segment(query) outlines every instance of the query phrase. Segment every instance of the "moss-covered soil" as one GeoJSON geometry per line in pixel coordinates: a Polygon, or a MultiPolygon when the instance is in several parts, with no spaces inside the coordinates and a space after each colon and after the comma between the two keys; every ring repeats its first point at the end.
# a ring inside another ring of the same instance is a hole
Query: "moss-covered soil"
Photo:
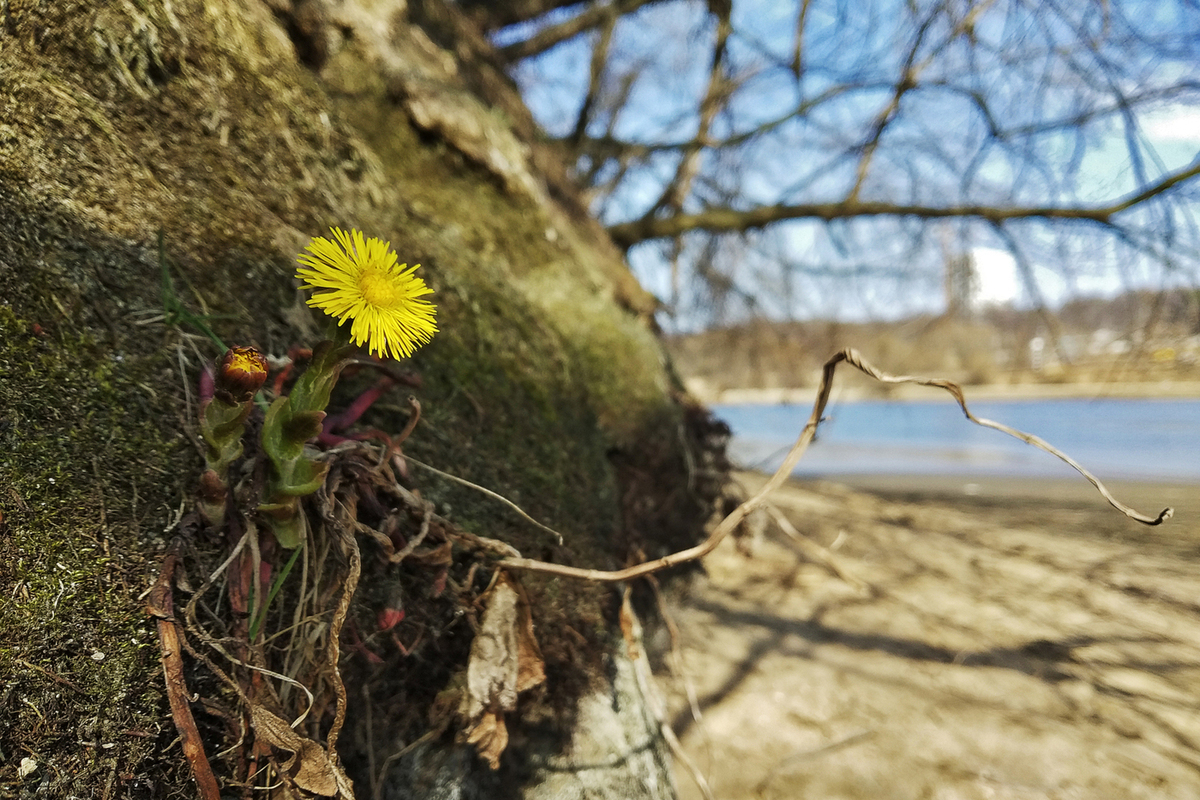
{"type": "MultiPolygon", "coordinates": [[[[440,335],[411,362],[421,387],[394,391],[362,423],[397,432],[407,418],[404,394],[411,390],[423,403],[423,421],[405,447],[413,457],[502,493],[566,537],[563,545],[487,497],[414,469],[413,478],[442,515],[468,531],[509,542],[527,556],[595,567],[617,566],[638,551],[650,556],[694,541],[716,487],[720,464],[688,453],[712,433],[704,416],[678,407],[653,334],[613,298],[628,295],[619,259],[570,227],[567,216],[519,192],[437,134],[413,126],[386,61],[351,27],[332,26],[320,71],[298,60],[286,24],[265,5],[193,0],[145,0],[108,4],[65,0],[4,5],[0,15],[0,343],[0,793],[69,797],[163,797],[192,795],[162,691],[155,633],[141,603],[180,509],[187,509],[201,462],[194,440],[195,387],[201,363],[219,353],[197,328],[163,312],[171,296],[229,344],[251,343],[276,356],[318,340],[318,325],[295,291],[292,259],[308,239],[333,225],[356,226],[391,241],[404,261],[419,262],[439,306],[440,335]],[[165,299],[157,241],[162,230],[174,286],[165,299]],[[25,758],[37,761],[37,771],[17,777],[25,758]]],[[[572,701],[599,679],[611,630],[612,595],[596,587],[554,579],[526,580],[550,681],[526,721],[568,729],[572,701]]],[[[466,628],[427,652],[385,654],[395,675],[390,702],[434,703],[465,662],[466,628]]],[[[333,401],[343,405],[373,379],[366,373],[347,379],[333,401]]],[[[383,4],[398,38],[407,30],[402,3],[383,4]]]]}

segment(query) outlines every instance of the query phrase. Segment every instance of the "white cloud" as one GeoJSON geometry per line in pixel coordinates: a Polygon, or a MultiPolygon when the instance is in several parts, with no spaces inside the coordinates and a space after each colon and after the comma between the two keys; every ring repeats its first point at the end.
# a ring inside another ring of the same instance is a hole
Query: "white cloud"
{"type": "Polygon", "coordinates": [[[1177,107],[1173,109],[1166,109],[1146,116],[1143,121],[1144,130],[1148,138],[1159,143],[1176,142],[1200,144],[1200,109],[1189,107],[1177,107]]]}
{"type": "Polygon", "coordinates": [[[974,300],[977,305],[1009,303],[1015,301],[1021,293],[1021,287],[1018,279],[1015,261],[1010,253],[1002,249],[976,247],[972,251],[977,280],[977,288],[974,300]]]}

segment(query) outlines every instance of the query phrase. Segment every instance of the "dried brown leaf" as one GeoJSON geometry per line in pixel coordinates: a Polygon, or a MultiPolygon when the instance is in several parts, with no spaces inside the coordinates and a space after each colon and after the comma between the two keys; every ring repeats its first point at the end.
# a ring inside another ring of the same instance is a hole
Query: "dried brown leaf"
{"type": "Polygon", "coordinates": [[[491,769],[495,770],[499,768],[500,757],[507,745],[508,739],[507,729],[502,714],[486,712],[477,724],[468,731],[466,742],[475,745],[480,756],[487,761],[491,769]]]}
{"type": "Polygon", "coordinates": [[[252,704],[250,709],[251,723],[257,737],[263,740],[272,746],[293,753],[298,752],[302,744],[302,737],[282,718],[257,704],[252,704]]]}
{"type": "Polygon", "coordinates": [[[467,742],[477,745],[481,756],[495,769],[508,738],[502,714],[516,709],[518,694],[545,681],[544,663],[534,635],[528,601],[520,587],[502,572],[484,600],[486,604],[478,632],[472,644],[467,677],[467,692],[464,715],[468,721],[467,742]]]}
{"type": "Polygon", "coordinates": [[[284,766],[298,787],[323,797],[338,797],[337,769],[331,762],[324,748],[312,739],[302,739],[301,748],[284,766]]]}
{"type": "Polygon", "coordinates": [[[505,711],[515,709],[517,696],[518,652],[517,622],[519,597],[503,573],[499,580],[485,598],[486,605],[477,634],[472,644],[468,668],[468,697],[467,716],[473,722],[479,720],[485,711],[505,711]]]}
{"type": "Polygon", "coordinates": [[[281,765],[298,788],[320,797],[336,797],[345,800],[353,800],[352,783],[321,744],[299,734],[282,718],[260,705],[254,704],[250,708],[251,723],[257,737],[277,749],[292,753],[292,757],[281,765]]]}
{"type": "Polygon", "coordinates": [[[517,620],[518,669],[516,689],[518,694],[545,682],[544,660],[534,634],[531,612],[527,597],[521,585],[513,581],[512,585],[518,595],[517,620]]]}

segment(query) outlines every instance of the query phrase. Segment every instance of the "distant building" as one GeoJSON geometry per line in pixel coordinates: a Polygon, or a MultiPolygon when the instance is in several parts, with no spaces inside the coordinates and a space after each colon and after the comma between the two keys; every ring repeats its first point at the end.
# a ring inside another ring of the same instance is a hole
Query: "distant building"
{"type": "Polygon", "coordinates": [[[977,309],[978,277],[972,256],[965,253],[955,253],[945,252],[944,285],[947,316],[963,319],[974,317],[977,309]]]}
{"type": "Polygon", "coordinates": [[[1045,353],[1046,341],[1044,337],[1040,336],[1035,336],[1028,342],[1030,367],[1034,370],[1041,371],[1045,366],[1045,353]]]}

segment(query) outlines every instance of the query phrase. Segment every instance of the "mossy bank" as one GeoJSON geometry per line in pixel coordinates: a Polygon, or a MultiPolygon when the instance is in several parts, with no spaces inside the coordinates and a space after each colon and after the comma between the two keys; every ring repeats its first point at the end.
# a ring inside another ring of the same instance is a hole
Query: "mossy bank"
{"type": "MultiPolygon", "coordinates": [[[[454,57],[411,21],[404,2],[311,4],[301,26],[291,3],[182,0],[103,4],[68,0],[8,4],[0,14],[0,323],[0,675],[0,794],[94,797],[187,797],[192,792],[163,696],[154,631],[140,601],[177,514],[188,506],[201,461],[194,439],[195,385],[202,362],[218,352],[187,318],[201,318],[224,342],[253,344],[276,356],[320,338],[314,319],[294,286],[294,258],[309,237],[350,225],[388,240],[435,290],[441,333],[411,362],[424,419],[405,449],[416,458],[500,492],[567,537],[563,546],[490,499],[429,475],[418,476],[424,494],[461,527],[510,542],[524,554],[587,566],[614,567],[637,553],[655,556],[698,538],[720,479],[697,469],[707,419],[682,407],[647,318],[653,306],[595,223],[547,189],[530,153],[544,145],[517,136],[524,124],[470,92],[454,57]],[[164,289],[160,230],[172,283],[164,289]]],[[[614,632],[611,592],[558,579],[527,582],[551,681],[539,720],[557,719],[560,736],[570,736],[572,703],[607,679],[614,632]]],[[[397,431],[406,405],[402,394],[378,402],[368,425],[397,431]]],[[[529,773],[511,769],[504,780],[521,784],[529,773]]],[[[347,379],[340,402],[359,386],[347,379]]]]}

